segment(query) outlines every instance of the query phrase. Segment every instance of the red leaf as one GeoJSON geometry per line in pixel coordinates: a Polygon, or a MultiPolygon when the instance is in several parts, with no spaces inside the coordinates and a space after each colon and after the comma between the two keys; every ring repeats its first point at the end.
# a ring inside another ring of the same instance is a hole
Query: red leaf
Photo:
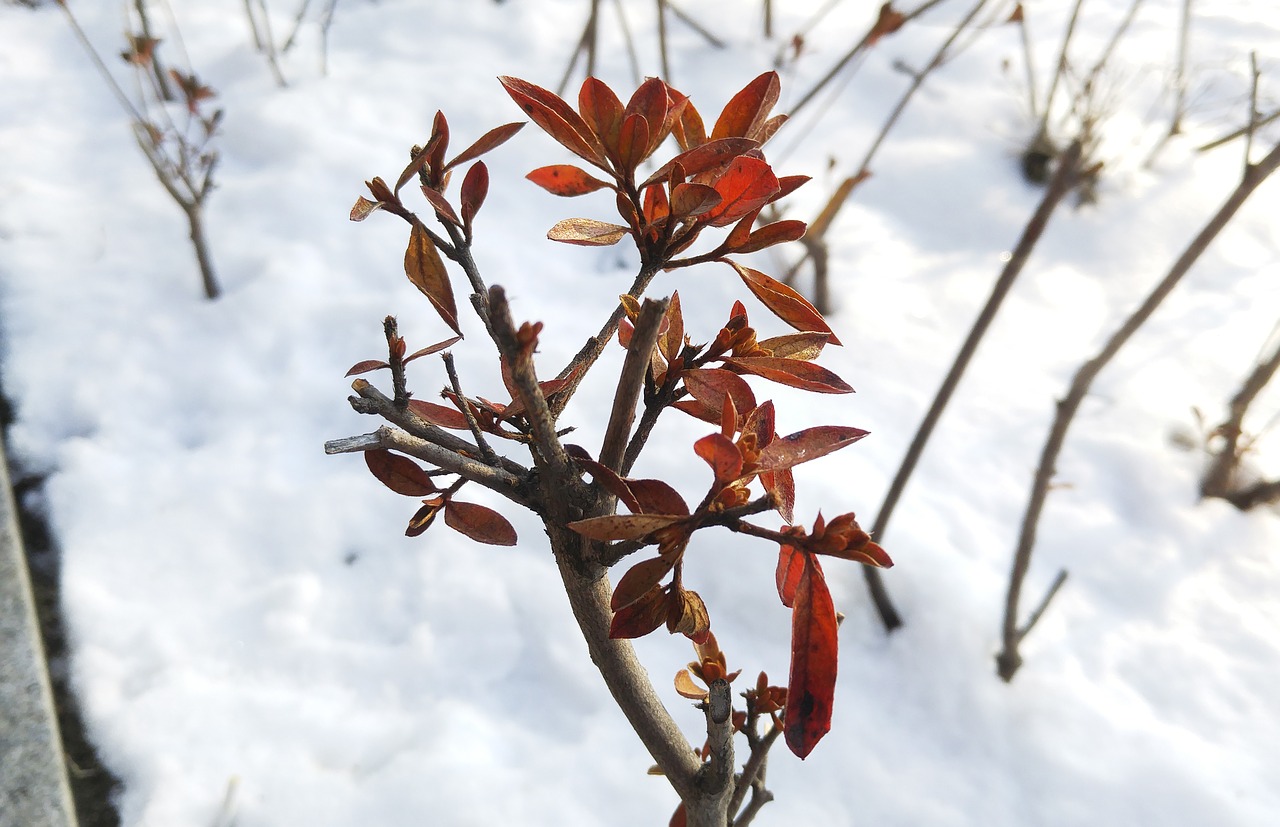
{"type": "Polygon", "coordinates": [[[668,105],[667,85],[657,78],[647,78],[637,89],[626,106],[624,120],[634,114],[640,115],[646,123],[648,140],[643,149],[642,160],[656,150],[668,133],[666,129],[668,105]]]}
{"type": "Polygon", "coordinates": [[[671,211],[665,188],[660,184],[645,188],[642,206],[647,223],[652,226],[668,216],[671,211]]]}
{"type": "Polygon", "coordinates": [[[514,122],[490,129],[469,147],[445,165],[441,173],[466,162],[472,160],[504,143],[522,129],[525,124],[521,122],[514,122]]]}
{"type": "Polygon", "coordinates": [[[828,555],[861,563],[879,568],[890,568],[894,565],[892,560],[882,547],[872,541],[868,541],[859,548],[849,548],[834,552],[820,552],[828,555]]]}
{"type": "Polygon", "coordinates": [[[609,633],[610,639],[629,639],[641,637],[654,631],[667,620],[668,612],[668,595],[662,588],[656,587],[641,598],[615,613],[611,622],[609,633]]]}
{"type": "Polygon", "coordinates": [[[643,116],[636,112],[625,117],[620,130],[618,148],[619,164],[623,171],[632,171],[641,163],[646,156],[649,139],[649,127],[643,116]]]}
{"type": "Polygon", "coordinates": [[[764,447],[759,458],[760,470],[770,471],[786,469],[831,453],[855,442],[867,435],[865,430],[848,426],[818,426],[800,431],[774,440],[764,447]]]}
{"type": "Polygon", "coordinates": [[[423,194],[431,204],[439,217],[460,228],[464,225],[454,211],[453,207],[441,193],[425,185],[422,189],[423,194]]]}
{"type": "Polygon", "coordinates": [[[414,360],[440,351],[454,344],[462,339],[462,335],[457,335],[446,340],[425,347],[404,358],[403,361],[406,364],[414,360]]]}
{"type": "Polygon", "coordinates": [[[676,490],[663,481],[654,479],[634,479],[627,481],[628,487],[634,496],[641,514],[689,515],[689,507],[676,490]]]}
{"type": "Polygon", "coordinates": [[[727,165],[734,159],[748,152],[759,149],[758,142],[744,138],[728,138],[700,144],[676,156],[661,167],[639,186],[643,187],[669,177],[674,166],[679,164],[687,179],[711,170],[727,165]]]}
{"type": "Polygon", "coordinates": [[[687,827],[687,814],[685,806],[681,801],[669,822],[668,827],[687,827]]]}
{"type": "Polygon", "coordinates": [[[678,218],[695,217],[705,213],[719,204],[722,200],[721,194],[709,185],[694,183],[681,183],[676,185],[671,196],[671,211],[678,218]]]}
{"type": "Polygon", "coordinates": [[[776,580],[779,596],[783,605],[789,608],[794,608],[795,596],[800,580],[805,568],[805,554],[799,551],[795,547],[781,544],[776,573],[776,580]]]}
{"type": "Polygon", "coordinates": [[[405,256],[405,270],[409,279],[429,300],[446,324],[457,333],[461,332],[458,324],[456,304],[447,271],[439,253],[425,229],[420,224],[413,224],[411,236],[405,256]]]}
{"type": "Polygon", "coordinates": [[[798,240],[804,236],[806,229],[805,222],[797,220],[784,220],[769,224],[750,234],[746,241],[732,248],[733,252],[744,254],[758,251],[777,244],[798,240]]]}
{"type": "Polygon", "coordinates": [[[513,77],[505,76],[498,78],[510,96],[535,123],[566,148],[595,165],[604,167],[605,159],[598,142],[588,125],[570,106],[553,93],[534,84],[513,77]]]}
{"type": "Polygon", "coordinates": [[[481,161],[476,163],[469,168],[461,186],[460,195],[461,216],[464,227],[469,230],[476,215],[486,199],[489,186],[489,176],[486,165],[481,161]]]}
{"type": "Polygon", "coordinates": [[[760,473],[759,478],[766,492],[770,494],[774,501],[776,510],[783,519],[789,523],[794,520],[795,492],[795,483],[792,471],[787,469],[760,473]]]}
{"type": "Polygon", "coordinates": [[[758,139],[763,131],[770,112],[777,101],[780,93],[780,82],[777,72],[770,71],[758,76],[732,98],[726,105],[718,119],[711,135],[712,140],[734,136],[740,136],[758,139]]]}
{"type": "MultiPolygon", "coordinates": [[[[428,143],[426,147],[422,148],[405,168],[397,180],[394,190],[396,195],[410,179],[416,175],[427,165],[433,151],[441,140],[447,141],[447,127],[444,133],[436,133],[428,143]]],[[[437,112],[437,118],[443,118],[442,113],[437,112]]]]}
{"type": "Polygon", "coordinates": [[[421,497],[435,494],[438,490],[424,469],[408,458],[383,449],[364,451],[366,464],[375,477],[394,492],[408,496],[421,497]]]}
{"type": "Polygon", "coordinates": [[[793,192],[801,186],[811,180],[811,176],[798,175],[779,177],[779,190],[770,201],[775,201],[785,197],[793,192]]]}
{"type": "Polygon", "coordinates": [[[408,404],[409,408],[426,422],[443,428],[455,430],[465,430],[469,428],[463,413],[456,409],[422,400],[411,399],[408,404]]]}
{"type": "Polygon", "coordinates": [[[579,109],[583,118],[613,160],[617,161],[618,138],[623,116],[624,106],[614,92],[603,82],[593,77],[587,77],[579,91],[579,109]]]}
{"type": "Polygon", "coordinates": [[[347,377],[364,373],[374,370],[384,368],[389,368],[390,366],[387,362],[378,360],[366,360],[357,363],[351,367],[345,375],[347,377]]]}
{"type": "Polygon", "coordinates": [[[687,151],[708,142],[704,123],[700,114],[686,96],[686,103],[673,125],[673,132],[681,149],[687,151]]]}
{"type": "Polygon", "coordinates": [[[838,642],[836,613],[820,567],[814,557],[806,554],[804,567],[796,589],[793,609],[791,662],[785,715],[785,739],[792,752],[803,760],[830,729],[837,670],[838,642]]]}
{"type": "MultiPolygon", "coordinates": [[[[684,371],[682,375],[686,389],[694,399],[704,408],[708,415],[699,417],[714,424],[719,422],[720,413],[723,409],[726,395],[731,399],[737,411],[742,413],[737,424],[741,424],[743,416],[757,407],[754,395],[746,381],[731,371],[723,369],[692,369],[684,371]]],[[[691,413],[686,407],[681,409],[691,413]]]]}
{"type": "Polygon", "coordinates": [[[594,177],[574,165],[551,165],[536,169],[527,174],[526,178],[551,193],[560,196],[569,197],[578,196],[609,187],[608,183],[594,177]]]}
{"type": "Polygon", "coordinates": [[[611,608],[616,611],[635,603],[657,586],[675,564],[677,558],[664,556],[649,559],[635,564],[617,581],[611,600],[611,608]]]}
{"type": "Polygon", "coordinates": [[[695,453],[707,462],[714,472],[716,485],[724,485],[741,477],[743,463],[741,454],[732,439],[720,433],[714,433],[695,441],[694,446],[695,453]]]}
{"type": "Polygon", "coordinates": [[[795,359],[768,357],[731,357],[724,360],[725,364],[744,372],[760,376],[784,385],[814,392],[839,394],[852,393],[854,389],[832,372],[813,363],[795,359]]]}
{"type": "Polygon", "coordinates": [[[631,231],[627,227],[586,218],[572,218],[559,221],[546,235],[549,239],[582,246],[609,246],[617,243],[631,231]]]}
{"type": "Polygon", "coordinates": [[[455,530],[478,542],[491,545],[512,546],[517,542],[516,532],[508,520],[499,513],[483,505],[449,500],[445,506],[445,524],[455,530]]]}
{"type": "Polygon", "coordinates": [[[725,259],[757,298],[779,318],[794,328],[802,331],[828,333],[830,344],[841,344],[817,309],[792,288],[763,273],[730,260],[725,259]]]}
{"type": "Polygon", "coordinates": [[[727,226],[767,203],[779,188],[779,182],[770,165],[764,160],[744,155],[734,159],[724,173],[712,185],[722,197],[722,202],[702,215],[702,220],[713,226],[727,226]]]}
{"type": "Polygon", "coordinates": [[[632,515],[613,515],[590,518],[568,523],[568,527],[580,534],[592,539],[605,541],[642,539],[653,532],[684,519],[686,515],[662,514],[634,514],[632,515]]]}
{"type": "MultiPolygon", "coordinates": [[[[594,482],[621,501],[633,513],[640,513],[642,509],[630,488],[628,482],[606,466],[588,457],[575,457],[575,461],[592,475],[594,482]]],[[[665,510],[656,509],[660,512],[665,510]]]]}

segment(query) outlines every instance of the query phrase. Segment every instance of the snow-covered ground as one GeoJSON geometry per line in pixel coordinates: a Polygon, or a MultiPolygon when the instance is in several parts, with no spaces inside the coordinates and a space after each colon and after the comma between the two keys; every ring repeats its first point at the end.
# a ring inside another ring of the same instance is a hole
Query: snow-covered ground
{"type": "MultiPolygon", "coordinates": [[[[346,217],[366,178],[394,176],[443,108],[458,145],[520,114],[493,78],[504,73],[554,87],[580,33],[587,2],[342,2],[331,30],[328,76],[320,76],[318,26],[309,23],[283,65],[291,86],[277,89],[235,1],[173,2],[193,65],[227,111],[208,229],[226,296],[203,301],[183,221],[132,143],[126,120],[52,4],[39,11],[0,5],[0,295],[4,386],[17,412],[8,447],[27,471],[48,474],[42,499],[60,546],[75,685],[103,759],[121,779],[124,825],[211,826],[233,779],[236,825],[662,825],[676,804],[588,662],[537,523],[492,497],[521,533],[518,548],[480,547],[439,526],[418,540],[401,537],[414,503],[379,486],[356,456],[325,457],[322,442],[372,429],[346,402],[349,365],[384,353],[380,319],[394,312],[412,349],[445,337],[443,324],[403,275],[404,224],[379,214],[356,226],[346,217]]],[[[948,411],[883,543],[898,563],[885,578],[907,621],[891,638],[878,628],[855,565],[826,566],[844,622],[835,728],[804,764],[777,749],[761,825],[1267,825],[1280,823],[1280,520],[1195,499],[1204,454],[1174,448],[1170,435],[1194,429],[1193,405],[1215,422],[1274,325],[1280,300],[1280,180],[1266,183],[1096,386],[1066,443],[1023,603],[1033,604],[1061,566],[1072,577],[1023,648],[1028,661],[1011,686],[993,674],[1007,571],[1029,483],[1054,403],[1073,373],[1163,273],[1240,177],[1242,141],[1201,155],[1193,148],[1245,122],[1250,49],[1259,56],[1263,113],[1280,97],[1280,15],[1270,3],[1230,0],[1194,6],[1186,131],[1144,167],[1167,122],[1180,2],[1151,0],[1101,77],[1098,205],[1057,214],[948,411]]],[[[926,82],[833,229],[834,326],[845,345],[823,359],[859,391],[855,397],[776,396],[783,432],[827,422],[871,430],[860,444],[801,470],[798,516],[855,510],[869,523],[924,408],[1040,195],[1017,176],[1016,153],[1029,132],[1018,29],[995,26],[926,82]]],[[[477,255],[489,281],[506,285],[518,318],[544,321],[542,364],[561,365],[629,284],[629,256],[547,243],[545,229],[569,214],[608,218],[608,197],[560,201],[521,179],[530,168],[571,159],[547,137],[530,128],[488,157],[494,184],[478,225],[477,255]]],[[[837,180],[853,171],[909,79],[892,62],[921,66],[967,8],[953,0],[880,43],[814,122],[815,105],[779,134],[770,154],[782,172],[816,177],[792,199],[795,217],[813,216],[837,180]]],[[[789,624],[772,586],[772,547],[739,541],[693,548],[687,578],[706,598],[731,667],[785,676],[789,624]]],[[[761,40],[758,2],[712,0],[680,4],[730,42],[721,52],[673,20],[671,81],[709,114],[771,62],[781,43],[761,40]]],[[[725,267],[663,275],[654,292],[681,291],[694,340],[710,338],[740,296],[766,335],[781,333],[725,267]]],[[[805,57],[784,72],[784,110],[869,26],[878,4],[844,2],[808,35],[805,57]]],[[[639,650],[691,739],[700,741],[700,714],[671,690],[670,678],[691,656],[685,639],[654,635],[639,650]]],[[[473,318],[456,355],[467,392],[502,399],[495,363],[473,318]]],[[[584,445],[597,446],[620,350],[565,416],[584,445]]],[[[645,474],[705,473],[687,446],[707,428],[669,414],[658,436],[681,447],[642,464],[645,474]]],[[[1072,58],[1090,66],[1128,3],[1086,3],[1072,58]]],[[[1055,59],[1068,3],[1028,7],[1041,83],[1055,59]]],[[[71,3],[104,54],[123,48],[121,4],[71,3]]],[[[611,4],[603,4],[601,77],[623,90],[630,78],[611,4]]],[[[626,3],[647,72],[658,71],[652,4],[626,3]]],[[[784,38],[824,3],[776,3],[784,38]]],[[[430,358],[409,371],[422,397],[444,382],[430,358]]],[[[1280,473],[1280,449],[1264,438],[1253,461],[1280,473]]],[[[276,0],[275,33],[287,30],[297,4],[276,0]]],[[[1274,394],[1258,402],[1258,429],[1280,402],[1274,394]]],[[[1256,140],[1258,154],[1280,135],[1274,125],[1256,140]]]]}

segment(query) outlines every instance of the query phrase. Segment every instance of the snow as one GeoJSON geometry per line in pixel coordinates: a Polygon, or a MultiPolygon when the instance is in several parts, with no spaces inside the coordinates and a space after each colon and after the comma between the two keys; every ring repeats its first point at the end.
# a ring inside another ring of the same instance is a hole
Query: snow
{"type": "MultiPolygon", "coordinates": [[[[193,65],[227,111],[207,225],[225,297],[204,302],[182,218],[132,144],[126,120],[55,10],[1,6],[0,310],[4,388],[16,408],[8,448],[23,470],[48,475],[41,501],[60,544],[73,676],[93,738],[122,785],[123,825],[212,825],[232,784],[236,825],[648,825],[664,823],[676,801],[610,700],[577,635],[539,524],[473,485],[466,498],[501,509],[520,531],[518,549],[482,548],[440,526],[411,541],[400,534],[415,504],[378,486],[357,456],[325,457],[322,442],[373,429],[346,404],[349,365],[382,354],[381,317],[394,312],[412,349],[446,337],[443,325],[402,274],[404,224],[381,214],[355,226],[346,217],[366,178],[395,175],[442,108],[458,145],[520,115],[493,78],[505,73],[554,87],[580,31],[587,4],[566,0],[496,3],[351,2],[339,5],[323,77],[314,22],[283,62],[291,86],[280,90],[252,46],[239,2],[174,3],[193,65]]],[[[760,824],[1015,825],[1268,825],[1280,822],[1280,572],[1277,515],[1195,500],[1204,454],[1172,447],[1171,434],[1194,431],[1193,405],[1214,423],[1270,332],[1280,291],[1280,182],[1265,183],[1087,398],[1060,460],[1023,601],[1026,612],[1063,566],[1072,576],[1022,649],[1027,663],[1009,686],[993,674],[1007,571],[1029,483],[1057,396],[1223,200],[1240,176],[1241,142],[1201,155],[1193,148],[1237,128],[1247,108],[1249,50],[1259,54],[1263,113],[1274,109],[1280,19],[1243,0],[1194,7],[1187,130],[1144,165],[1167,122],[1179,2],[1146,2],[1100,83],[1102,175],[1098,205],[1057,213],[941,423],[884,541],[898,565],[884,576],[907,625],[889,638],[879,629],[854,566],[826,566],[844,622],[835,728],[804,764],[777,749],[760,824]]],[[[859,390],[852,398],[775,393],[782,431],[831,422],[869,428],[871,437],[800,474],[799,518],[855,510],[869,523],[917,422],[1040,195],[1017,176],[1016,152],[1029,133],[1017,30],[995,26],[924,84],[831,232],[835,327],[846,345],[822,359],[859,390]]],[[[532,127],[489,157],[493,186],[478,223],[477,258],[490,281],[507,287],[517,319],[543,320],[542,365],[561,365],[625,290],[634,256],[553,245],[542,236],[558,217],[609,217],[605,196],[559,201],[521,180],[529,168],[570,159],[532,127]]],[[[772,154],[784,174],[814,173],[791,214],[813,215],[839,178],[851,173],[908,81],[891,62],[923,63],[965,10],[949,3],[878,45],[850,81],[779,134],[772,154]]],[[[686,579],[705,596],[731,667],[786,675],[788,616],[773,592],[771,548],[716,535],[694,545],[686,579]]],[[[761,41],[757,5],[709,0],[683,6],[730,41],[723,52],[672,22],[673,81],[708,114],[770,64],[779,45],[761,41]]],[[[680,289],[694,340],[711,337],[740,297],[765,336],[784,332],[722,266],[660,276],[654,293],[680,289]]],[[[874,4],[844,4],[808,35],[807,55],[784,72],[784,107],[807,89],[869,24],[874,4]]],[[[705,470],[687,447],[706,427],[668,414],[639,473],[668,476],[695,498],[705,470]]],[[[687,642],[657,634],[638,648],[678,720],[699,743],[700,714],[673,693],[669,679],[690,657],[687,642]]],[[[598,446],[621,351],[614,348],[566,417],[583,446],[598,446]]],[[[501,398],[501,385],[479,324],[463,314],[467,342],[454,349],[467,393],[501,398]]],[[[1128,4],[1086,7],[1073,56],[1090,67],[1128,4]]],[[[121,48],[119,4],[71,3],[105,55],[121,48]]],[[[1040,79],[1055,59],[1066,10],[1029,6],[1040,79]]],[[[612,13],[604,16],[601,76],[620,90],[630,81],[612,13]]],[[[656,72],[655,24],[648,4],[628,4],[646,70],[656,72]]],[[[821,3],[779,4],[777,32],[793,33],[821,3]]],[[[444,381],[437,362],[423,359],[409,373],[423,397],[444,381]]],[[[1252,462],[1274,475],[1279,451],[1264,438],[1252,462]]],[[[1278,398],[1269,391],[1249,425],[1261,429],[1278,398]]],[[[275,2],[274,31],[287,31],[294,9],[275,2]]],[[[1278,138],[1274,125],[1257,138],[1256,154],[1278,138]]],[[[758,264],[777,274],[787,260],[764,255],[758,264]]]]}

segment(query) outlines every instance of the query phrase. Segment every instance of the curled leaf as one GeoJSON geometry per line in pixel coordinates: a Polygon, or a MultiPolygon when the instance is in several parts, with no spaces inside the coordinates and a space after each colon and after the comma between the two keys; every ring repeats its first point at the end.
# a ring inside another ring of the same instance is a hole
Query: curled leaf
{"type": "Polygon", "coordinates": [[[350,211],[349,219],[354,222],[361,222],[373,212],[385,206],[385,202],[379,201],[372,201],[360,195],[350,211]]]}
{"type": "Polygon", "coordinates": [[[661,556],[636,563],[617,581],[611,600],[611,607],[615,612],[632,604],[644,596],[660,583],[677,561],[674,557],[661,556]]]}
{"type": "Polygon", "coordinates": [[[584,246],[607,246],[615,244],[630,232],[628,227],[585,218],[573,218],[560,221],[548,232],[547,237],[552,240],[584,246]]]}

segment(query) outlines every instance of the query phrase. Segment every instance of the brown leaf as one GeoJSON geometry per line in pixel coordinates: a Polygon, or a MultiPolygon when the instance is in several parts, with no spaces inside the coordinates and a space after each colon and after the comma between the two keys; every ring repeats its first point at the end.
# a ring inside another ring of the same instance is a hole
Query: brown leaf
{"type": "Polygon", "coordinates": [[[775,357],[812,361],[817,358],[830,339],[830,334],[813,331],[809,331],[768,338],[757,342],[758,347],[767,350],[775,357]]]}
{"type": "Polygon", "coordinates": [[[633,479],[626,482],[635,499],[639,512],[646,514],[689,515],[689,507],[676,490],[663,481],[654,479],[633,479]]]}
{"type": "Polygon", "coordinates": [[[631,515],[613,515],[590,518],[568,523],[568,527],[578,533],[591,539],[604,541],[625,540],[640,540],[655,531],[683,520],[688,515],[670,514],[635,514],[631,515]]]}
{"type": "Polygon", "coordinates": [[[744,155],[733,159],[726,171],[715,180],[714,187],[723,200],[717,205],[703,214],[701,219],[712,226],[727,226],[768,202],[779,189],[779,182],[770,165],[764,160],[744,155]]]}
{"type": "Polygon", "coordinates": [[[397,199],[383,179],[379,177],[375,177],[370,181],[365,182],[367,187],[377,202],[393,202],[397,199]]]}
{"type": "Polygon", "coordinates": [[[760,470],[774,471],[793,467],[841,449],[866,436],[868,432],[862,429],[848,426],[817,426],[775,439],[762,449],[759,459],[760,470]]]}
{"type": "Polygon", "coordinates": [[[798,240],[804,236],[806,229],[805,222],[797,220],[783,220],[766,225],[751,233],[745,241],[732,248],[733,252],[743,254],[754,252],[779,244],[798,240]]]}
{"type": "Polygon", "coordinates": [[[425,347],[404,358],[403,361],[406,364],[416,359],[439,352],[461,340],[462,336],[459,334],[448,339],[425,347]]]}
{"type": "Polygon", "coordinates": [[[522,129],[525,124],[521,122],[513,122],[491,129],[460,154],[444,165],[444,171],[448,170],[479,157],[504,143],[522,129]]]}
{"type": "Polygon", "coordinates": [[[399,494],[416,497],[422,497],[436,493],[438,489],[424,469],[408,458],[383,449],[372,449],[364,452],[366,464],[373,475],[387,487],[399,494]]]}
{"type": "Polygon", "coordinates": [[[451,500],[445,504],[445,524],[474,540],[484,544],[504,546],[514,546],[518,540],[514,528],[507,519],[494,510],[482,505],[451,500]]]}
{"type": "Polygon", "coordinates": [[[711,135],[712,140],[737,136],[759,139],[764,130],[769,114],[780,95],[780,82],[777,72],[770,71],[758,76],[732,98],[726,105],[719,117],[711,135]]]}
{"type": "Polygon", "coordinates": [[[594,482],[619,500],[633,513],[638,513],[642,510],[627,481],[612,470],[587,456],[579,456],[574,459],[580,466],[591,474],[594,482]]]}
{"type": "Polygon", "coordinates": [[[681,149],[687,151],[708,142],[705,126],[700,114],[690,101],[686,103],[673,126],[673,132],[681,149]]]}
{"type": "MultiPolygon", "coordinates": [[[[735,409],[740,412],[749,412],[757,407],[754,395],[749,385],[738,375],[725,369],[691,369],[683,372],[682,376],[686,389],[707,415],[697,417],[713,423],[718,423],[726,396],[732,399],[735,409]]],[[[687,412],[692,413],[687,407],[681,407],[687,412]]]]}
{"type": "Polygon", "coordinates": [[[852,393],[854,389],[832,372],[813,363],[796,359],[769,357],[731,357],[725,359],[724,363],[743,372],[759,376],[784,385],[814,392],[839,394],[852,393]]]}
{"type": "Polygon", "coordinates": [[[692,590],[680,589],[668,599],[667,627],[669,632],[683,634],[696,642],[706,639],[709,632],[709,616],[704,602],[698,593],[692,590]]]}
{"type": "Polygon", "coordinates": [[[413,224],[411,236],[405,256],[405,271],[410,281],[428,298],[439,315],[454,332],[460,334],[455,301],[447,271],[439,253],[427,232],[420,224],[413,224]]]}
{"type": "Polygon", "coordinates": [[[812,555],[804,554],[805,565],[795,592],[792,623],[791,663],[785,714],[785,740],[792,752],[803,760],[830,729],[838,662],[838,624],[832,600],[820,567],[812,555]]]}
{"type": "Polygon", "coordinates": [[[408,405],[410,409],[426,422],[443,428],[455,430],[467,430],[469,426],[463,413],[456,409],[422,400],[410,399],[408,405]]]}
{"type": "Polygon", "coordinates": [[[461,216],[464,228],[469,232],[475,216],[485,201],[489,187],[489,176],[487,168],[483,161],[478,161],[469,168],[460,189],[460,198],[461,216]]]}
{"type": "Polygon", "coordinates": [[[730,260],[725,259],[757,298],[773,313],[792,327],[802,331],[829,333],[829,343],[836,345],[841,344],[817,309],[795,290],[763,273],[730,260]]]}
{"type": "Polygon", "coordinates": [[[887,2],[880,8],[878,18],[866,38],[867,46],[875,45],[884,35],[896,32],[905,22],[905,15],[892,9],[891,3],[887,2]]]}
{"type": "Polygon", "coordinates": [[[445,501],[443,497],[439,496],[423,501],[423,505],[412,517],[405,532],[405,536],[414,537],[421,535],[428,529],[443,506],[445,501]]]}
{"type": "MultiPolygon", "coordinates": [[[[396,195],[409,180],[420,172],[427,164],[433,152],[441,140],[447,141],[447,130],[443,133],[437,132],[423,149],[419,151],[401,173],[394,188],[396,195]]],[[[442,113],[437,112],[437,118],[442,117],[442,113]]]]}
{"type": "Polygon", "coordinates": [[[670,364],[674,362],[683,349],[685,336],[682,310],[678,291],[674,291],[672,295],[665,314],[665,324],[660,329],[658,341],[658,350],[670,364]]]}
{"type": "Polygon", "coordinates": [[[560,196],[569,197],[578,196],[609,187],[608,183],[592,176],[576,166],[570,165],[551,165],[538,168],[527,174],[526,178],[551,193],[560,196]]]}
{"type": "Polygon", "coordinates": [[[364,373],[374,370],[384,368],[389,368],[390,366],[387,362],[378,360],[364,360],[351,367],[345,375],[347,377],[364,373]]]}
{"type": "Polygon", "coordinates": [[[461,229],[463,224],[454,211],[453,207],[441,193],[429,187],[423,186],[421,190],[439,217],[461,229]]]}
{"type": "Polygon", "coordinates": [[[611,609],[617,611],[630,605],[643,597],[655,587],[659,585],[661,581],[673,567],[676,561],[675,557],[660,556],[636,563],[617,581],[611,600],[611,609]]]}
{"type": "Polygon", "coordinates": [[[567,149],[595,165],[605,168],[605,159],[598,141],[585,121],[566,103],[553,93],[534,84],[513,77],[503,76],[498,79],[512,98],[536,124],[567,149]]]}
{"type": "Polygon", "coordinates": [[[373,212],[385,206],[385,202],[379,201],[371,201],[360,195],[350,212],[349,219],[354,222],[362,221],[366,218],[373,212]]]}
{"type": "Polygon", "coordinates": [[[741,476],[743,463],[741,454],[732,439],[720,433],[714,433],[695,441],[694,446],[695,453],[707,462],[712,469],[715,477],[716,485],[722,486],[737,479],[741,476]]]}
{"type": "Polygon", "coordinates": [[[572,218],[559,221],[546,235],[549,239],[582,246],[609,246],[617,243],[631,231],[627,227],[586,218],[572,218]]]}
{"type": "Polygon", "coordinates": [[[649,127],[643,116],[638,113],[633,113],[624,118],[619,134],[618,149],[618,162],[622,170],[629,172],[635,170],[645,157],[648,150],[649,136],[649,127]]]}
{"type": "Polygon", "coordinates": [[[721,203],[722,197],[716,189],[708,185],[695,183],[680,183],[673,189],[671,197],[671,212],[678,218],[696,217],[705,213],[721,203]]]}
{"type": "Polygon", "coordinates": [[[668,593],[660,587],[656,587],[638,600],[615,613],[611,622],[609,633],[610,639],[631,639],[641,637],[654,631],[666,621],[668,613],[668,593]]]}

